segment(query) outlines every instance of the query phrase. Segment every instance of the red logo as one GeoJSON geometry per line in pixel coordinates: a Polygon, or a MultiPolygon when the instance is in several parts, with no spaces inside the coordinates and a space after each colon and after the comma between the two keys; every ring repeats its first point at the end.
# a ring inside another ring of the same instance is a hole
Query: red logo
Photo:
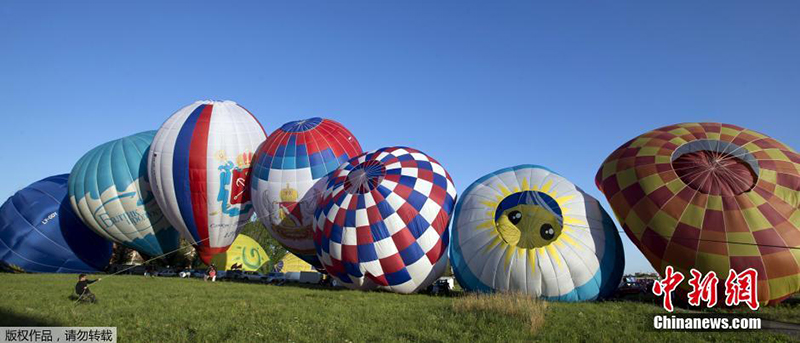
{"type": "MultiPolygon", "coordinates": [[[[754,311],[760,307],[757,298],[757,272],[753,267],[739,273],[731,269],[725,283],[725,305],[734,306],[744,303],[754,311]]],[[[719,280],[715,272],[711,271],[705,275],[695,269],[690,269],[692,277],[689,281],[692,290],[688,294],[688,303],[692,306],[700,306],[701,302],[706,302],[706,307],[711,308],[717,304],[717,288],[719,280]]],[[[684,279],[684,275],[668,266],[665,271],[665,278],[653,284],[653,293],[657,296],[663,296],[663,308],[669,312],[673,312],[672,293],[684,279]]]]}
{"type": "Polygon", "coordinates": [[[664,295],[663,306],[667,311],[671,312],[673,311],[672,298],[671,296],[676,287],[684,280],[683,274],[679,272],[673,272],[672,266],[667,266],[665,274],[665,278],[662,280],[654,283],[653,288],[653,293],[658,296],[664,295]]]}
{"type": "Polygon", "coordinates": [[[757,270],[750,268],[738,274],[732,269],[731,269],[725,284],[725,290],[726,294],[725,303],[729,306],[733,306],[744,303],[753,310],[757,310],[759,308],[759,304],[757,300],[757,270]]]}
{"type": "Polygon", "coordinates": [[[693,306],[700,306],[701,301],[705,301],[708,308],[715,306],[717,302],[717,287],[719,280],[714,271],[709,272],[704,278],[699,271],[692,269],[690,272],[693,276],[689,281],[692,291],[688,293],[688,303],[693,306]]]}
{"type": "Polygon", "coordinates": [[[245,191],[249,184],[249,176],[250,168],[238,169],[234,168],[232,172],[232,178],[231,193],[230,204],[241,204],[250,201],[250,192],[245,191]]]}

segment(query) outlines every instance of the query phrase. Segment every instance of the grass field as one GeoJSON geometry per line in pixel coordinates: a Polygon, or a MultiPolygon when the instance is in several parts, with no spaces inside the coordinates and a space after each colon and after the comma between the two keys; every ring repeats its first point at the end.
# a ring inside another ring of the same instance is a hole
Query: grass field
{"type": "Polygon", "coordinates": [[[493,299],[470,296],[438,297],[426,295],[401,295],[383,292],[367,292],[286,285],[280,286],[218,282],[214,283],[174,278],[147,278],[140,276],[113,276],[91,286],[101,302],[97,304],[76,304],[68,299],[74,287],[75,277],[70,275],[0,274],[0,326],[117,326],[119,342],[249,342],[253,341],[282,342],[550,342],[790,342],[790,337],[763,331],[733,332],[660,332],[651,329],[652,315],[665,313],[660,307],[644,302],[615,301],[594,303],[547,303],[501,295],[493,299]]]}

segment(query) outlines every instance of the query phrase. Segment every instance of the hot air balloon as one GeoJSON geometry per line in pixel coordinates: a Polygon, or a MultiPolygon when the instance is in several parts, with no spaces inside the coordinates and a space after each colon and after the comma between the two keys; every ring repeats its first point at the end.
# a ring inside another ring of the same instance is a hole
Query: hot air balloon
{"type": "Polygon", "coordinates": [[[111,243],[97,235],[88,228],[75,216],[68,202],[67,193],[68,173],[42,179],[15,193],[0,208],[0,262],[6,267],[17,271],[51,273],[90,273],[100,271],[107,265],[111,256],[111,243]]]}
{"type": "Polygon", "coordinates": [[[328,119],[313,118],[287,123],[273,132],[255,153],[251,183],[253,204],[259,218],[274,238],[291,252],[311,264],[321,267],[316,256],[311,227],[314,220],[314,213],[320,194],[326,185],[324,177],[350,159],[362,153],[359,143],[347,129],[337,122],[328,119]]]}
{"type": "Polygon", "coordinates": [[[259,144],[267,138],[257,119],[248,111],[233,101],[198,101],[177,111],[159,129],[149,150],[148,165],[150,179],[157,202],[169,220],[196,249],[203,262],[209,264],[214,254],[225,252],[235,239],[241,227],[249,221],[254,211],[250,200],[249,177],[251,159],[259,144]]]}
{"type": "Polygon", "coordinates": [[[69,197],[72,208],[86,225],[105,238],[152,257],[161,255],[179,248],[179,233],[172,226],[164,215],[156,202],[148,180],[147,165],[147,152],[157,131],[146,131],[103,144],[86,153],[74,166],[69,179],[69,197]]]}
{"type": "MultiPolygon", "coordinates": [[[[733,125],[716,123],[685,123],[663,127],[643,134],[622,145],[605,160],[596,176],[596,184],[607,198],[627,235],[638,247],[656,270],[663,274],[668,265],[690,277],[689,269],[694,268],[703,273],[714,271],[723,285],[731,269],[740,272],[753,267],[758,273],[758,299],[761,304],[775,303],[800,290],[800,191],[800,155],[784,144],[763,134],[733,125]]],[[[680,284],[688,289],[687,282],[680,284]]]]}
{"type": "Polygon", "coordinates": [[[276,269],[281,272],[287,273],[306,272],[312,272],[317,271],[315,267],[301,259],[295,255],[288,252],[285,256],[275,268],[276,269]]]}
{"type": "Polygon", "coordinates": [[[212,263],[220,270],[229,270],[234,265],[242,264],[242,271],[256,271],[270,260],[266,252],[259,243],[252,238],[243,234],[239,234],[226,252],[215,255],[212,259],[212,263]]]}
{"type": "Polygon", "coordinates": [[[624,267],[624,256],[621,241],[615,225],[598,201],[563,177],[544,167],[533,165],[520,165],[502,169],[484,176],[473,183],[460,198],[455,210],[450,255],[454,273],[461,286],[467,290],[485,292],[518,292],[550,300],[569,301],[586,301],[610,296],[616,289],[621,279],[624,267]]]}
{"type": "Polygon", "coordinates": [[[331,173],[321,201],[315,213],[314,238],[317,255],[327,272],[349,288],[358,289],[380,288],[399,293],[411,293],[424,288],[433,283],[444,271],[448,260],[446,254],[449,239],[448,224],[456,196],[456,190],[448,173],[436,160],[415,149],[403,147],[387,147],[360,155],[350,160],[331,173]]]}

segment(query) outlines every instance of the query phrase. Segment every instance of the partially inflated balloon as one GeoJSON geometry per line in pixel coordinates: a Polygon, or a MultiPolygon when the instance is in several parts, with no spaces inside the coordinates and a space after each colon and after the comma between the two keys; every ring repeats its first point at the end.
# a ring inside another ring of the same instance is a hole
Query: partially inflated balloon
{"type": "Polygon", "coordinates": [[[49,177],[34,183],[14,194],[0,208],[0,263],[14,270],[30,272],[59,273],[88,273],[100,271],[107,265],[111,256],[111,243],[94,233],[75,216],[68,202],[67,193],[68,174],[49,177]]]}
{"type": "Polygon", "coordinates": [[[215,255],[212,259],[212,263],[220,270],[229,270],[234,265],[241,264],[243,271],[256,271],[269,260],[267,253],[260,244],[250,237],[240,233],[226,252],[215,255]]]}
{"type": "Polygon", "coordinates": [[[448,261],[446,254],[449,236],[448,225],[456,194],[456,190],[448,173],[436,160],[415,149],[400,147],[381,148],[355,157],[330,174],[327,186],[315,215],[314,239],[318,257],[328,273],[350,288],[359,289],[380,288],[401,293],[411,293],[428,286],[443,273],[448,261]]]}
{"type": "Polygon", "coordinates": [[[461,286],[468,290],[487,292],[519,292],[551,300],[570,301],[594,300],[612,295],[620,281],[624,267],[624,256],[620,238],[614,223],[596,200],[561,176],[543,167],[534,165],[522,165],[499,170],[481,178],[471,185],[460,198],[455,211],[450,254],[454,273],[461,286]]]}
{"type": "Polygon", "coordinates": [[[762,303],[775,303],[800,290],[800,174],[800,155],[784,144],[763,134],[732,125],[716,123],[685,123],[660,128],[639,136],[621,146],[606,159],[597,174],[596,183],[607,198],[627,234],[647,258],[656,270],[663,273],[668,265],[687,275],[692,267],[703,273],[714,271],[723,283],[731,268],[739,272],[752,267],[758,272],[758,300],[762,303]]]}
{"type": "Polygon", "coordinates": [[[179,233],[172,226],[162,212],[155,200],[148,180],[147,165],[147,152],[157,131],[146,131],[100,145],[87,153],[75,164],[69,178],[69,196],[72,207],[84,223],[101,236],[149,256],[158,256],[177,249],[179,245],[179,233]]]}
{"type": "Polygon", "coordinates": [[[253,213],[250,197],[249,181],[250,161],[256,149],[267,137],[257,119],[248,111],[232,101],[198,101],[177,111],[159,129],[150,148],[148,162],[150,179],[157,202],[169,220],[196,249],[203,262],[208,264],[214,254],[225,252],[235,239],[242,226],[248,222],[253,213]]]}
{"type": "Polygon", "coordinates": [[[309,263],[321,267],[315,253],[311,227],[314,220],[314,213],[319,197],[325,186],[325,180],[320,180],[351,158],[363,153],[359,143],[347,129],[337,122],[328,119],[313,118],[287,123],[272,133],[255,155],[251,182],[253,202],[257,215],[273,237],[291,252],[309,263]]]}
{"type": "Polygon", "coordinates": [[[285,255],[285,256],[276,267],[279,271],[284,273],[291,272],[316,271],[315,267],[301,259],[293,254],[289,253],[285,255]]]}

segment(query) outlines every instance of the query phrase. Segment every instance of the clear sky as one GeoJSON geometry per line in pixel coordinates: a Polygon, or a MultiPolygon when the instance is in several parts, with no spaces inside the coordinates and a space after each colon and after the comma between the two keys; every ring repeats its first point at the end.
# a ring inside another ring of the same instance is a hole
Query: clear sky
{"type": "MultiPolygon", "coordinates": [[[[413,146],[437,158],[450,172],[460,192],[485,173],[524,162],[545,165],[568,178],[611,209],[594,184],[594,176],[603,159],[623,142],[656,127],[686,121],[721,121],[763,132],[797,149],[800,145],[800,1],[529,1],[511,2],[485,1],[128,1],[52,1],[0,1],[0,166],[0,197],[4,199],[23,186],[50,175],[69,172],[77,159],[94,146],[136,132],[155,129],[176,110],[198,99],[228,99],[237,101],[256,115],[268,133],[287,121],[317,116],[335,119],[350,128],[366,150],[393,145],[413,146]]],[[[624,236],[628,272],[653,270],[633,244],[624,236]]]]}

